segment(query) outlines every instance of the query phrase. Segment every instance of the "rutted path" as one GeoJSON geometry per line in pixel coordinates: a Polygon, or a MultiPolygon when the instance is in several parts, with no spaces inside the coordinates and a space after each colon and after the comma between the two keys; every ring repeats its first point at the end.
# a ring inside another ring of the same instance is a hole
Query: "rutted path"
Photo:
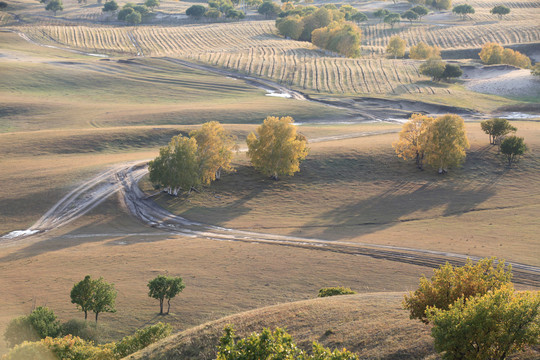
{"type": "MultiPolygon", "coordinates": [[[[35,232],[43,233],[67,224],[88,212],[115,193],[121,192],[124,205],[140,221],[162,232],[192,237],[199,237],[222,241],[233,241],[252,242],[313,249],[394,261],[435,268],[447,261],[456,265],[462,265],[468,256],[475,261],[480,258],[454,253],[393,246],[297,237],[237,230],[195,222],[173,214],[162,208],[139,189],[138,182],[148,172],[146,162],[133,162],[117,166],[98,175],[75,189],[65,196],[28,230],[20,232],[13,232],[0,239],[13,239],[30,236],[35,232]]],[[[513,263],[514,282],[533,286],[540,287],[540,268],[524,264],[513,263]]],[[[107,236],[107,234],[79,234],[73,236],[107,236]]]]}

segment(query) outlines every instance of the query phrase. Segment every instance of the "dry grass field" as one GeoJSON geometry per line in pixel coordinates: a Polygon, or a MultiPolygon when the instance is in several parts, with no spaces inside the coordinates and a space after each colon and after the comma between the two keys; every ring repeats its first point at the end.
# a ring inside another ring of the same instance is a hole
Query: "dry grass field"
{"type": "MultiPolygon", "coordinates": [[[[160,205],[191,220],[243,230],[351,242],[355,244],[393,245],[482,256],[498,256],[516,262],[539,266],[538,220],[540,197],[540,124],[534,120],[513,122],[531,149],[518,164],[509,169],[479,128],[478,117],[489,115],[467,112],[467,128],[472,147],[464,166],[440,177],[430,170],[418,172],[412,164],[398,160],[390,146],[402,125],[395,122],[359,122],[366,112],[378,119],[408,115],[411,106],[432,113],[449,110],[439,104],[497,114],[502,106],[537,111],[538,99],[482,95],[468,90],[461,82],[437,85],[418,73],[419,61],[387,59],[382,52],[388,37],[396,33],[412,42],[423,40],[452,52],[469,51],[490,40],[509,45],[539,43],[538,1],[509,1],[513,13],[500,22],[487,13],[496,0],[473,1],[478,13],[464,22],[447,12],[427,16],[422,23],[402,24],[392,32],[372,18],[363,25],[363,55],[357,59],[347,59],[316,49],[310,44],[277,37],[273,20],[259,20],[252,11],[245,21],[210,24],[192,22],[182,17],[190,2],[164,1],[153,18],[138,27],[126,26],[103,14],[95,0],[81,7],[75,0],[64,0],[65,10],[54,17],[36,0],[9,0],[8,12],[0,12],[0,235],[28,228],[62,197],[84,181],[119,163],[153,158],[172,136],[195,129],[203,122],[218,120],[237,136],[241,148],[247,135],[267,116],[293,115],[301,132],[311,139],[311,152],[297,176],[273,182],[252,171],[243,152],[235,156],[236,171],[198,193],[176,198],[161,195],[155,198],[160,205]],[[322,102],[270,97],[265,90],[233,74],[249,74],[288,86],[322,102]],[[181,66],[175,58],[231,71],[223,74],[181,66]]],[[[416,287],[421,274],[431,275],[431,268],[372,257],[338,253],[321,249],[177,236],[142,224],[129,214],[116,194],[72,223],[47,233],[21,239],[0,239],[0,335],[12,318],[29,313],[34,306],[47,305],[63,320],[84,317],[69,300],[71,286],[88,274],[113,282],[118,290],[117,313],[100,315],[102,341],[115,340],[143,326],[163,320],[184,332],[147,352],[156,358],[176,351],[176,340],[187,358],[201,353],[211,355],[219,333],[226,322],[237,324],[240,334],[260,330],[260,326],[286,326],[304,347],[314,339],[328,346],[346,346],[368,358],[434,358],[429,331],[398,308],[401,294],[416,287]],[[181,275],[188,286],[173,302],[170,316],[158,317],[158,302],[147,297],[147,282],[158,274],[181,275]],[[348,286],[362,294],[344,298],[312,300],[322,286],[348,286]]],[[[394,8],[392,2],[351,1],[358,9],[394,8]]],[[[140,186],[150,193],[152,187],[145,178],[140,186]]],[[[0,340],[0,355],[7,350],[0,340]]]]}

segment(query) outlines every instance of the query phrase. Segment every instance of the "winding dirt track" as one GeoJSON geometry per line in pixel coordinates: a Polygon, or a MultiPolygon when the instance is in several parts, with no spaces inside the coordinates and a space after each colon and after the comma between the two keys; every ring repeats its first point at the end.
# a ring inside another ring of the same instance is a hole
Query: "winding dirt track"
{"type": "MultiPolygon", "coordinates": [[[[194,237],[200,237],[223,241],[233,241],[254,242],[285,246],[306,248],[354,255],[358,255],[434,268],[447,262],[457,265],[463,264],[468,256],[474,260],[479,259],[467,255],[445,252],[351,242],[296,237],[237,230],[195,222],[173,214],[162,208],[139,189],[138,182],[148,172],[146,162],[133,162],[119,165],[100,174],[73,190],[57,203],[23,235],[33,232],[43,233],[65,225],[83,215],[117,192],[121,192],[124,206],[140,221],[154,228],[173,234],[194,237]]],[[[515,283],[540,287],[540,268],[512,262],[515,283]]],[[[6,239],[15,237],[8,234],[6,239]]]]}

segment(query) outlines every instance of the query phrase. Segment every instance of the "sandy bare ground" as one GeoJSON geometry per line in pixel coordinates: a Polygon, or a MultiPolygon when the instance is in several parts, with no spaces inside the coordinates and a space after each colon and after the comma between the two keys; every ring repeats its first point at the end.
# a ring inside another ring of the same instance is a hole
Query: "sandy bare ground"
{"type": "MultiPolygon", "coordinates": [[[[316,249],[347,254],[368,256],[375,258],[435,268],[446,262],[461,265],[469,257],[475,260],[479,259],[462,254],[401,247],[319,239],[286,236],[237,230],[195,222],[173,214],[157,205],[151,198],[140,190],[138,182],[147,172],[146,161],[136,163],[132,162],[116,166],[94,177],[78,187],[65,196],[31,227],[25,231],[13,232],[1,238],[5,244],[46,232],[65,225],[87,213],[109,197],[121,191],[124,207],[143,223],[156,229],[161,233],[166,232],[184,236],[205,238],[220,241],[230,241],[253,242],[295,247],[316,249]]],[[[534,286],[540,286],[540,268],[524,264],[511,263],[513,267],[514,282],[534,286]]],[[[338,140],[337,136],[329,140],[338,140]]],[[[365,133],[357,136],[366,136],[365,133]]]]}
{"type": "Polygon", "coordinates": [[[536,97],[540,97],[540,79],[532,75],[529,69],[522,69],[507,65],[492,65],[494,66],[471,67],[463,67],[463,74],[462,79],[466,80],[465,85],[469,90],[481,93],[497,95],[505,97],[520,97],[524,96],[536,97]]]}

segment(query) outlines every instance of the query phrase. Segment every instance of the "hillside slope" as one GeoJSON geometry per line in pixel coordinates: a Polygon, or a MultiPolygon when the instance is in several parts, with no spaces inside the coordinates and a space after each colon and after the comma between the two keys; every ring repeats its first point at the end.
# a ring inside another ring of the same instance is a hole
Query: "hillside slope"
{"type": "Polygon", "coordinates": [[[223,329],[228,324],[232,324],[238,336],[244,336],[252,332],[259,331],[264,327],[285,327],[301,347],[310,348],[312,342],[317,341],[331,348],[346,348],[360,354],[361,358],[378,359],[418,359],[433,358],[434,351],[428,327],[417,321],[409,320],[407,312],[401,309],[402,293],[371,293],[315,299],[283,304],[263,308],[226,317],[176,334],[125,359],[171,360],[176,359],[215,359],[216,348],[223,329]]]}

